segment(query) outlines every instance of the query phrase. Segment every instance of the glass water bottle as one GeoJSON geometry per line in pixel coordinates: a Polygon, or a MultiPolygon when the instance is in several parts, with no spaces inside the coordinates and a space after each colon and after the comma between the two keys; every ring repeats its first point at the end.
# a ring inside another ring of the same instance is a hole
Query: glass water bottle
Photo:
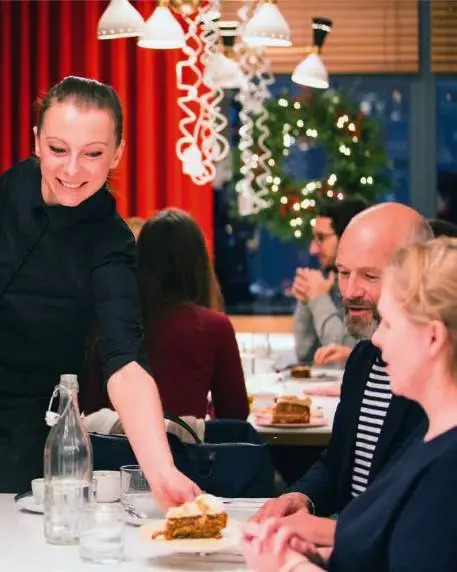
{"type": "Polygon", "coordinates": [[[74,544],[78,542],[79,536],[79,525],[81,506],[90,501],[92,493],[92,449],[87,429],[81,419],[78,404],[78,380],[76,375],[65,374],[61,376],[59,385],[55,390],[55,395],[59,394],[59,407],[55,422],[50,431],[46,441],[44,455],[44,532],[47,542],[54,544],[74,544]]]}

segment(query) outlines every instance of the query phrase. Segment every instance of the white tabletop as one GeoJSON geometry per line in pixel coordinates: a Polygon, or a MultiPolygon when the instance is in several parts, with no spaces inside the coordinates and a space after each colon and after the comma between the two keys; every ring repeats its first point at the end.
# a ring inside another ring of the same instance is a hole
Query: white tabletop
{"type": "Polygon", "coordinates": [[[56,546],[47,544],[43,535],[41,515],[20,512],[15,505],[13,495],[0,494],[0,570],[12,572],[80,572],[86,570],[90,572],[107,572],[114,570],[121,572],[141,572],[155,570],[181,572],[192,570],[227,572],[239,572],[248,570],[240,554],[236,549],[231,553],[223,552],[205,556],[191,555],[161,555],[153,545],[149,545],[139,539],[138,528],[127,525],[125,531],[126,561],[121,564],[111,565],[101,565],[87,564],[79,559],[79,546],[56,546]]]}

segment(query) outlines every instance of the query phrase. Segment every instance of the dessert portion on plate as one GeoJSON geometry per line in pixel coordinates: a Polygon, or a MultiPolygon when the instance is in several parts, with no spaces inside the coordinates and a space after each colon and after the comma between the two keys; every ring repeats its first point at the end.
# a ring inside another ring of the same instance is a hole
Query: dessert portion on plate
{"type": "Polygon", "coordinates": [[[211,538],[221,538],[221,533],[227,525],[228,516],[221,501],[209,494],[201,494],[192,501],[179,506],[170,508],[167,513],[164,529],[153,533],[153,539],[157,539],[172,540],[190,538],[194,539],[211,538]]]}
{"type": "Polygon", "coordinates": [[[291,367],[290,372],[291,377],[295,378],[304,379],[309,379],[311,376],[311,366],[301,365],[298,365],[291,367]]]}
{"type": "Polygon", "coordinates": [[[278,397],[272,411],[272,423],[277,424],[304,423],[309,423],[311,415],[311,399],[308,397],[301,398],[294,396],[286,396],[278,397]]]}

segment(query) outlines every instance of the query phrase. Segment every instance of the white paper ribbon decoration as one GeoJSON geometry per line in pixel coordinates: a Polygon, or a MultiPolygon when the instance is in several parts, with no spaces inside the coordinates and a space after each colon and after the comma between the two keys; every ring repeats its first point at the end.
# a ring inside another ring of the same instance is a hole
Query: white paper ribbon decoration
{"type": "MultiPolygon", "coordinates": [[[[241,155],[241,162],[240,173],[242,177],[235,186],[238,193],[238,205],[240,214],[244,216],[257,213],[270,205],[263,197],[265,191],[257,192],[257,183],[253,184],[256,177],[254,172],[259,166],[259,155],[253,151],[254,139],[254,118],[262,114],[266,86],[262,85],[259,90],[258,79],[256,75],[258,71],[259,58],[258,49],[251,49],[244,46],[239,48],[240,56],[240,66],[246,78],[246,84],[241,87],[238,97],[241,106],[239,116],[241,125],[239,131],[239,147],[241,155]]],[[[261,150],[265,161],[266,152],[265,141],[263,138],[261,150]]],[[[268,135],[262,122],[262,117],[260,125],[264,137],[268,135]]],[[[260,183],[264,182],[261,177],[260,183]]]]}
{"type": "Polygon", "coordinates": [[[194,136],[194,127],[198,118],[193,108],[200,110],[200,103],[198,91],[202,81],[202,74],[197,64],[202,45],[198,33],[198,17],[183,16],[188,28],[185,36],[186,44],[183,50],[187,57],[176,65],[178,90],[185,93],[177,99],[177,103],[184,115],[179,124],[179,129],[182,135],[176,145],[176,154],[183,164],[183,172],[193,178],[204,176],[205,172],[202,155],[194,136]],[[186,83],[183,78],[185,73],[194,79],[193,83],[186,83]]]}
{"type": "MultiPolygon", "coordinates": [[[[268,161],[271,156],[266,144],[269,132],[265,122],[268,116],[264,105],[265,99],[269,97],[268,85],[272,83],[272,77],[269,71],[269,64],[261,49],[250,48],[243,44],[239,44],[235,49],[239,55],[240,67],[246,79],[239,90],[238,99],[241,106],[239,117],[241,125],[239,131],[239,147],[241,155],[241,162],[240,173],[242,177],[235,186],[238,193],[238,206],[240,214],[244,216],[255,214],[269,206],[268,201],[264,198],[268,193],[267,183],[270,172],[268,161]],[[254,152],[254,119],[261,136],[257,142],[259,149],[254,152]],[[254,171],[260,168],[260,172],[256,176],[254,171]]],[[[255,4],[251,2],[246,4],[238,11],[241,21],[239,35],[242,37],[244,27],[255,4]]]]}
{"type": "Polygon", "coordinates": [[[208,0],[194,17],[183,16],[188,26],[184,51],[187,58],[177,64],[177,80],[178,90],[183,91],[184,95],[178,98],[178,105],[185,115],[178,124],[182,135],[176,145],[177,155],[183,163],[183,172],[189,175],[195,184],[204,185],[216,178],[216,169],[214,163],[223,159],[229,153],[229,143],[221,133],[227,125],[227,120],[221,112],[220,104],[223,98],[223,91],[212,83],[210,75],[201,72],[201,65],[204,70],[219,48],[220,33],[217,24],[206,16],[218,6],[217,0],[208,0]],[[191,84],[184,81],[184,73],[189,73],[190,70],[195,81],[191,84]],[[205,86],[204,93],[200,94],[201,86],[205,86]],[[199,27],[202,28],[199,36],[199,27]]]}
{"type": "MultiPolygon", "coordinates": [[[[208,89],[207,93],[204,93],[201,98],[203,115],[203,119],[201,128],[203,137],[202,148],[205,155],[214,162],[218,162],[224,159],[228,155],[230,148],[229,143],[222,133],[228,124],[228,120],[222,112],[220,105],[224,97],[224,92],[222,88],[215,84],[210,73],[203,73],[203,83],[208,89]],[[204,131],[206,128],[206,135],[204,131]]],[[[206,72],[215,55],[221,51],[221,38],[219,26],[216,21],[207,18],[207,14],[214,12],[218,5],[217,0],[211,0],[204,5],[201,10],[200,15],[203,25],[203,29],[201,35],[203,46],[201,61],[206,72]]]]}
{"type": "Polygon", "coordinates": [[[274,78],[270,71],[270,63],[263,49],[257,51],[257,68],[255,78],[257,81],[257,88],[255,91],[256,104],[254,106],[254,113],[259,109],[259,113],[255,121],[255,126],[260,134],[257,140],[258,169],[260,170],[255,179],[257,196],[261,198],[268,196],[270,189],[271,173],[271,169],[268,161],[273,157],[266,143],[270,135],[270,132],[267,123],[269,114],[264,102],[272,96],[268,87],[274,83],[274,78]]]}

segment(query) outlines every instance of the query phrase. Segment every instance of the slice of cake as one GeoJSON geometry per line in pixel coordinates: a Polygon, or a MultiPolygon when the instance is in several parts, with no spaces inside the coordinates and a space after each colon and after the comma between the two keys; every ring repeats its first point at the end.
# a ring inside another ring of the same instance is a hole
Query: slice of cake
{"type": "Polygon", "coordinates": [[[301,398],[294,396],[283,396],[278,398],[273,409],[272,416],[272,423],[278,424],[297,423],[310,423],[310,413],[311,399],[307,397],[305,398],[301,398]]]}
{"type": "Polygon", "coordinates": [[[308,379],[311,377],[311,368],[310,366],[300,365],[296,365],[298,366],[293,366],[290,371],[290,373],[293,378],[308,379]]]}
{"type": "Polygon", "coordinates": [[[223,505],[218,499],[211,495],[207,494],[200,494],[194,501],[185,503],[180,506],[170,508],[166,515],[166,519],[165,530],[153,536],[156,538],[162,536],[167,540],[190,538],[221,538],[221,532],[227,525],[228,516],[224,509],[223,505]]]}

